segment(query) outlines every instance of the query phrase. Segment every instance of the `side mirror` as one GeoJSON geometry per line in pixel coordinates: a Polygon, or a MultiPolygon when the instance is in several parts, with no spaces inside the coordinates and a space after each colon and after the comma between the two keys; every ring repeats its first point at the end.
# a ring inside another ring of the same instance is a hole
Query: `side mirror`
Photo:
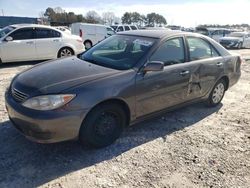
{"type": "Polygon", "coordinates": [[[152,61],[150,62],[149,62],[145,65],[144,70],[143,68],[144,73],[151,71],[162,71],[164,68],[164,63],[160,61],[152,61]]]}
{"type": "Polygon", "coordinates": [[[13,38],[11,36],[7,36],[5,39],[5,41],[10,42],[8,41],[13,41],[13,38]]]}

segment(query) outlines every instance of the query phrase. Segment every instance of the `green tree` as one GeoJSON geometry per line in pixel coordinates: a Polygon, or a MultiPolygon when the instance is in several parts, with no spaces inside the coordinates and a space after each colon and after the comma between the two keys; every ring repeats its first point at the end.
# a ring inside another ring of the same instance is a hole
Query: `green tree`
{"type": "Polygon", "coordinates": [[[128,12],[125,12],[121,19],[123,24],[131,24],[132,22],[132,14],[128,12]]]}

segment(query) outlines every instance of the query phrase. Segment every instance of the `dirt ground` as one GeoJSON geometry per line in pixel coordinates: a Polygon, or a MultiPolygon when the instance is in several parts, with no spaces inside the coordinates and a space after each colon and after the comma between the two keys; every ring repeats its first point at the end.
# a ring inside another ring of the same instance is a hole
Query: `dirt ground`
{"type": "MultiPolygon", "coordinates": [[[[221,105],[215,108],[208,108],[202,104],[191,105],[173,112],[166,113],[159,117],[126,129],[121,138],[112,145],[103,149],[93,150],[84,148],[77,142],[68,142],[56,144],[44,145],[31,142],[27,140],[15,130],[9,121],[4,105],[4,91],[15,74],[32,65],[31,63],[14,63],[0,67],[0,188],[23,187],[41,187],[45,188],[54,187],[60,188],[65,187],[81,187],[85,188],[94,187],[119,187],[123,188],[138,187],[177,187],[250,187],[250,60],[242,65],[242,76],[239,82],[227,92],[221,105]]],[[[233,51],[238,52],[245,57],[250,56],[250,50],[233,51]]]]}

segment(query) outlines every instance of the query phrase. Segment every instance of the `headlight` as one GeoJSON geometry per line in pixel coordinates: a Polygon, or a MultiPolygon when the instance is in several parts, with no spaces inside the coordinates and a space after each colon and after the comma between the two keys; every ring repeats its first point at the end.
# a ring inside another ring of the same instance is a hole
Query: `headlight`
{"type": "Polygon", "coordinates": [[[46,110],[51,110],[56,109],[63,106],[64,105],[71,101],[76,95],[68,94],[64,94],[60,95],[46,95],[34,97],[25,101],[22,105],[28,108],[32,109],[45,111],[46,110]]]}

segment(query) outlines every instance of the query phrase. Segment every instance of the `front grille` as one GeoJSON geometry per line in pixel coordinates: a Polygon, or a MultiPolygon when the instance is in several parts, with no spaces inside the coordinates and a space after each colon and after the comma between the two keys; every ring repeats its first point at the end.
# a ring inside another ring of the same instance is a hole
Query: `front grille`
{"type": "Polygon", "coordinates": [[[12,88],[11,90],[11,94],[13,97],[17,102],[21,102],[25,101],[28,97],[29,96],[21,92],[16,89],[12,88]]]}

